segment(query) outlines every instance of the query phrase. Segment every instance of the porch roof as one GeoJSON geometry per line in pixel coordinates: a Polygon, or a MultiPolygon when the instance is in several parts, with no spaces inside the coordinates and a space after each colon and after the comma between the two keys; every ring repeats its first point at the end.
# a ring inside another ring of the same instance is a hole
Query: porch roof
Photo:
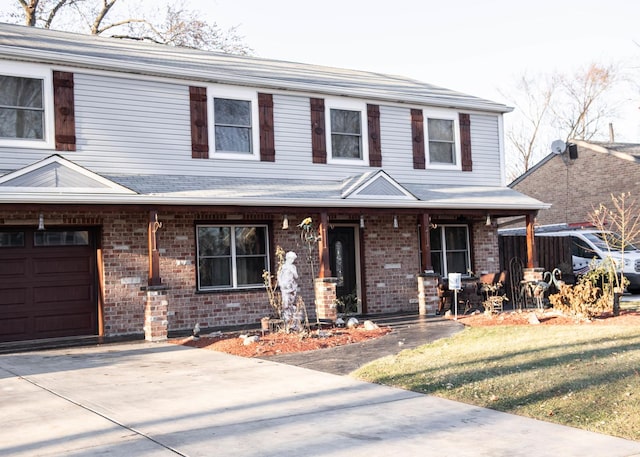
{"type": "Polygon", "coordinates": [[[386,174],[376,173],[342,180],[322,180],[237,178],[172,175],[105,175],[101,177],[133,192],[109,192],[102,189],[98,192],[91,189],[66,189],[62,187],[36,187],[24,188],[0,186],[0,203],[9,204],[39,203],[44,204],[95,204],[99,205],[118,204],[262,207],[354,208],[494,210],[527,211],[549,208],[546,204],[506,187],[458,186],[436,187],[423,184],[406,184],[401,186],[386,174]],[[363,197],[353,190],[354,181],[358,181],[360,190],[370,184],[372,189],[363,197]],[[383,180],[388,186],[375,186],[376,182],[383,180]],[[389,189],[398,191],[393,193],[389,189]]]}

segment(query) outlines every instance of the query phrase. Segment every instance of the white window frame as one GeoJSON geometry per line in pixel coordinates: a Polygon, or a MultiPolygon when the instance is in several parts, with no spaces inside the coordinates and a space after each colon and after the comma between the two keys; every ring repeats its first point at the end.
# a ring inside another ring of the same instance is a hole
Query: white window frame
{"type": "Polygon", "coordinates": [[[364,101],[359,101],[333,98],[329,98],[325,100],[325,113],[327,164],[333,164],[369,166],[368,134],[367,105],[364,101]],[[332,142],[331,109],[350,111],[356,111],[360,113],[361,125],[361,134],[362,158],[351,158],[333,157],[332,142]]]}
{"type": "Polygon", "coordinates": [[[2,70],[0,70],[0,75],[7,76],[38,79],[42,79],[43,83],[43,98],[44,126],[43,139],[34,139],[0,138],[0,147],[36,148],[39,149],[55,149],[55,131],[53,89],[53,77],[51,68],[39,65],[27,63],[2,61],[2,70]]]}
{"type": "Polygon", "coordinates": [[[424,133],[425,153],[426,166],[432,169],[455,170],[462,170],[461,157],[460,128],[459,123],[459,114],[456,112],[451,112],[447,110],[431,109],[423,109],[424,126],[423,129],[424,133]],[[429,119],[440,120],[446,120],[453,121],[455,156],[455,164],[447,164],[439,162],[435,162],[431,163],[430,158],[429,144],[428,127],[428,123],[429,119]]]}
{"type": "Polygon", "coordinates": [[[256,91],[244,88],[232,86],[225,87],[221,86],[209,86],[207,89],[208,96],[207,111],[209,121],[208,136],[211,154],[209,155],[214,158],[237,160],[260,160],[260,141],[258,96],[256,91]],[[251,103],[251,153],[245,153],[229,151],[216,151],[215,131],[214,98],[219,98],[243,101],[247,101],[251,103]]]}
{"type": "Polygon", "coordinates": [[[265,224],[237,223],[204,223],[196,225],[195,241],[196,245],[196,256],[197,290],[202,292],[217,291],[224,291],[254,289],[264,287],[263,283],[238,286],[237,256],[235,242],[235,229],[239,227],[259,227],[264,229],[265,233],[265,246],[266,268],[268,270],[271,264],[270,254],[269,233],[269,226],[265,224]],[[202,227],[229,227],[231,232],[231,244],[230,248],[231,266],[231,286],[210,286],[202,287],[200,283],[200,249],[198,229],[202,227]]]}

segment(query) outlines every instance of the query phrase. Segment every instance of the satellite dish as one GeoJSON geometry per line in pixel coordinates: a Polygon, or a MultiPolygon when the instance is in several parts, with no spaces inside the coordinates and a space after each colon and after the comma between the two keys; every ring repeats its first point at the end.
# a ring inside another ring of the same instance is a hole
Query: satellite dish
{"type": "Polygon", "coordinates": [[[566,145],[564,141],[560,140],[556,140],[551,143],[551,149],[552,153],[556,154],[560,154],[564,153],[566,149],[566,145]]]}

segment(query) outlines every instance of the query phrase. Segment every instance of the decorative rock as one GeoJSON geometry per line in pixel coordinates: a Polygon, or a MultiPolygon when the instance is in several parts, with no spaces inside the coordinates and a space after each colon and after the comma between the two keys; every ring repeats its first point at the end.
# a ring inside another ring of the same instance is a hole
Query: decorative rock
{"type": "Polygon", "coordinates": [[[338,327],[343,327],[345,326],[345,322],[343,318],[338,317],[335,322],[335,326],[338,327]]]}
{"type": "Polygon", "coordinates": [[[351,317],[347,322],[346,326],[349,328],[354,328],[358,326],[359,322],[357,318],[353,317],[351,317]]]}
{"type": "Polygon", "coordinates": [[[379,326],[373,322],[369,320],[365,320],[363,325],[364,325],[365,330],[375,330],[379,328],[379,326]]]}
{"type": "Polygon", "coordinates": [[[533,325],[540,324],[540,322],[535,313],[530,313],[528,317],[528,320],[529,324],[533,325]]]}
{"type": "Polygon", "coordinates": [[[245,338],[244,339],[243,344],[246,346],[256,343],[259,341],[260,341],[260,337],[257,335],[253,335],[255,336],[249,336],[245,338]]]}

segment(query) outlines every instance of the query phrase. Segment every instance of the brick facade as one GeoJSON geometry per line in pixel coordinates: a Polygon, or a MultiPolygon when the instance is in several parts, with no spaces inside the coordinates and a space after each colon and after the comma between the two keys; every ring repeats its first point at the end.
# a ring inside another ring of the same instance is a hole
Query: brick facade
{"type": "Polygon", "coordinates": [[[637,190],[640,184],[640,163],[611,154],[596,151],[583,147],[578,147],[578,159],[572,160],[565,154],[552,156],[514,184],[513,189],[544,202],[552,204],[551,208],[539,211],[536,221],[537,225],[564,223],[570,224],[587,222],[594,209],[601,203],[611,207],[611,194],[618,195],[627,191],[637,195],[637,190]]]}
{"type": "MultiPolygon", "coordinates": [[[[47,227],[93,228],[96,233],[101,290],[99,294],[103,297],[102,320],[105,336],[130,335],[147,335],[148,339],[161,339],[164,325],[169,332],[189,330],[197,323],[203,328],[258,324],[261,318],[272,313],[263,288],[237,291],[197,292],[195,224],[199,222],[234,222],[229,214],[183,211],[169,211],[158,208],[159,221],[163,224],[157,233],[157,244],[160,255],[160,275],[163,283],[160,289],[146,290],[149,270],[147,231],[149,212],[142,209],[111,209],[43,211],[47,227]]],[[[419,307],[417,274],[420,270],[417,216],[398,215],[399,228],[393,228],[392,216],[366,216],[365,227],[359,231],[364,282],[362,286],[367,313],[374,314],[404,311],[417,312],[419,307]]],[[[270,228],[272,254],[279,245],[286,251],[293,250],[298,254],[299,294],[305,302],[310,316],[315,316],[314,304],[315,294],[313,276],[318,274],[318,250],[313,246],[310,264],[306,246],[300,238],[300,231],[296,226],[302,218],[290,217],[289,230],[281,230],[282,213],[237,216],[239,222],[268,223],[270,228]]],[[[481,222],[471,228],[474,269],[495,271],[498,266],[496,227],[487,227],[481,222]]],[[[0,211],[0,222],[7,226],[10,221],[37,220],[40,210],[34,211],[0,211]]],[[[358,216],[329,215],[329,221],[339,220],[358,228],[358,216]]]]}

